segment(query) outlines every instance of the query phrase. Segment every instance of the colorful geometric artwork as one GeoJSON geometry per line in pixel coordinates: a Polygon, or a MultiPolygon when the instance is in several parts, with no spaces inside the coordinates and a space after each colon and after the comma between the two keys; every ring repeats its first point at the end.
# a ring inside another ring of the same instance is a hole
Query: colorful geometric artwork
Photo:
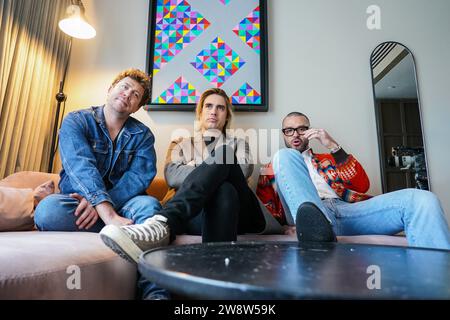
{"type": "Polygon", "coordinates": [[[210,22],[206,19],[198,12],[193,10],[188,2],[184,0],[157,0],[156,11],[155,39],[154,50],[154,59],[153,74],[157,73],[179,53],[205,30],[209,27],[210,22]]]}
{"type": "Polygon", "coordinates": [[[171,86],[152,102],[160,104],[168,104],[191,103],[196,103],[199,97],[198,93],[194,86],[193,86],[181,75],[171,86]]]}
{"type": "Polygon", "coordinates": [[[267,0],[150,0],[149,4],[148,27],[148,42],[146,72],[152,75],[150,104],[144,108],[149,111],[190,111],[195,110],[196,104],[204,91],[213,87],[225,90],[237,111],[268,111],[267,54],[266,42],[267,0]]]}
{"type": "Polygon", "coordinates": [[[232,96],[232,103],[237,104],[261,104],[261,95],[255,90],[247,83],[246,83],[236,91],[232,96]]]}
{"type": "Polygon", "coordinates": [[[245,64],[245,61],[230,47],[219,37],[216,37],[210,44],[209,48],[203,50],[196,56],[195,61],[190,63],[213,85],[220,88],[227,80],[245,64]]]}
{"type": "Polygon", "coordinates": [[[233,27],[233,32],[244,42],[253,49],[259,54],[260,52],[260,7],[258,6],[245,18],[234,28],[233,27]]]}

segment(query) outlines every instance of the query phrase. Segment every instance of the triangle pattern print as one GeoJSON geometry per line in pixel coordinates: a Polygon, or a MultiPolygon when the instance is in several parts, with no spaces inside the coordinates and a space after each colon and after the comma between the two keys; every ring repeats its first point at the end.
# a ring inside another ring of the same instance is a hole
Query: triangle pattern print
{"type": "Polygon", "coordinates": [[[260,55],[260,7],[258,6],[245,18],[233,29],[233,32],[244,42],[253,49],[260,55]]]}
{"type": "Polygon", "coordinates": [[[204,49],[196,56],[195,61],[191,62],[191,65],[201,73],[210,83],[216,87],[220,87],[235,73],[244,66],[245,62],[240,56],[219,37],[217,37],[210,43],[209,48],[204,49]]]}
{"type": "Polygon", "coordinates": [[[186,0],[157,0],[156,9],[155,43],[154,46],[154,58],[153,73],[156,74],[181,51],[210,26],[210,22],[206,19],[198,12],[192,9],[191,5],[186,0]]]}
{"type": "Polygon", "coordinates": [[[173,84],[158,97],[152,103],[165,104],[186,104],[195,103],[198,101],[199,97],[198,93],[194,86],[189,83],[183,76],[179,76],[173,84]]]}
{"type": "Polygon", "coordinates": [[[261,104],[261,95],[247,83],[244,83],[232,96],[232,103],[235,104],[261,104]]]}

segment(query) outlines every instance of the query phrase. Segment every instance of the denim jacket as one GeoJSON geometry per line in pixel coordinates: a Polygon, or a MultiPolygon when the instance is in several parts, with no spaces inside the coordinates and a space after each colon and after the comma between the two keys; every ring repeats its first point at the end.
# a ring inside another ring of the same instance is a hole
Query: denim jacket
{"type": "Polygon", "coordinates": [[[60,145],[60,152],[63,168],[60,174],[59,188],[63,194],[78,193],[84,197],[94,206],[102,202],[107,201],[111,203],[115,209],[119,209],[129,200],[138,195],[143,195],[156,174],[156,154],[154,148],[154,137],[149,128],[137,120],[131,117],[126,121],[123,128],[116,139],[115,151],[106,124],[103,110],[103,106],[70,112],[64,119],[59,133],[60,145]],[[106,188],[105,181],[109,181],[110,189],[106,188]]]}

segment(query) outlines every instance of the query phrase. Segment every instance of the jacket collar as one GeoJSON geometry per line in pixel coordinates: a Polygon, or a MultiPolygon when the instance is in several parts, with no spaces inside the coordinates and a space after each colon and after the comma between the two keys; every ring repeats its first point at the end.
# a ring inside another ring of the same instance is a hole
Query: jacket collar
{"type": "MultiPolygon", "coordinates": [[[[102,126],[106,129],[107,128],[104,113],[104,105],[100,106],[95,106],[91,107],[92,111],[92,114],[95,120],[98,124],[102,126]]],[[[142,133],[143,131],[137,124],[135,120],[130,116],[125,123],[123,128],[123,132],[127,132],[130,134],[135,134],[142,133]]]]}

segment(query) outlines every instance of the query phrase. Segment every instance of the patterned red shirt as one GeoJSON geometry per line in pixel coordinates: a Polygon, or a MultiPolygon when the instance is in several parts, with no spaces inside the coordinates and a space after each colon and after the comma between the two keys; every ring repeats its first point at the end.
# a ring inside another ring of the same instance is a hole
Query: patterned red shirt
{"type": "MultiPolygon", "coordinates": [[[[311,150],[312,163],[324,180],[336,193],[343,201],[350,202],[356,202],[365,200],[370,198],[370,195],[365,194],[369,188],[370,183],[365,171],[359,162],[351,155],[347,154],[342,150],[340,159],[344,154],[343,161],[337,162],[335,158],[332,154],[314,154],[311,150]]],[[[259,177],[256,192],[257,195],[272,215],[282,224],[286,224],[286,219],[283,207],[276,189],[275,178],[273,171],[272,164],[268,164],[262,168],[262,173],[259,177]]]]}

